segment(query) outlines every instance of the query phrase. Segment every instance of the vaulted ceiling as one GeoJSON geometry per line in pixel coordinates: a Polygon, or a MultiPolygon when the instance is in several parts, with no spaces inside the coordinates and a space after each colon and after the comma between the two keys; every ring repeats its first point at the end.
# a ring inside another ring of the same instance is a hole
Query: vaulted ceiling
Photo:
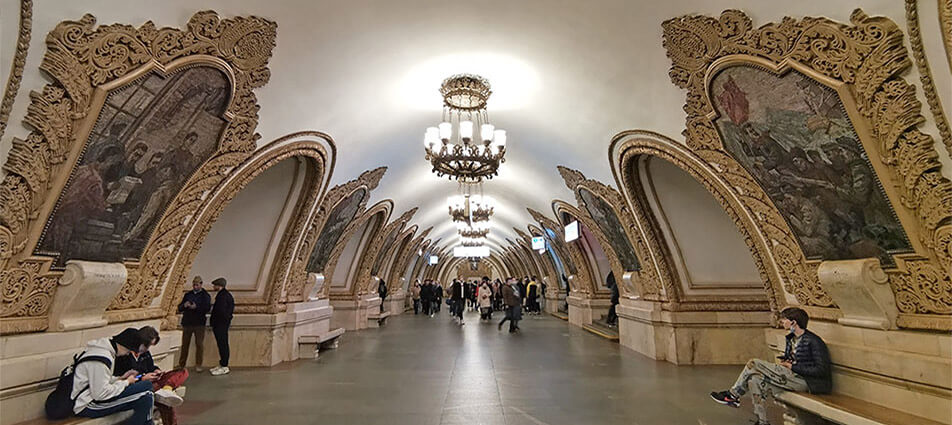
{"type": "MultiPolygon", "coordinates": [[[[904,27],[903,2],[899,0],[775,2],[758,0],[612,1],[505,0],[476,2],[367,0],[355,1],[168,0],[159,2],[101,1],[37,1],[34,13],[34,34],[21,90],[4,137],[0,159],[5,160],[11,139],[28,133],[22,125],[29,90],[41,88],[44,80],[37,68],[45,50],[43,35],[61,21],[92,13],[101,25],[114,22],[138,25],[151,19],[158,26],[181,27],[196,10],[211,9],[224,16],[257,15],[278,22],[277,46],[269,66],[272,75],[268,85],[257,91],[260,107],[259,146],[294,131],[317,130],[329,134],[337,144],[338,157],[331,186],[352,179],[365,170],[384,165],[390,168],[369,203],[388,198],[395,202],[395,215],[413,207],[421,208],[410,223],[435,228],[428,237],[448,245],[456,240],[455,230],[447,215],[444,198],[455,193],[457,184],[434,175],[423,157],[423,129],[440,121],[441,101],[437,90],[443,78],[458,72],[478,73],[490,79],[494,92],[488,106],[492,121],[509,132],[508,154],[498,176],[483,187],[498,202],[490,238],[494,246],[505,245],[505,238],[517,238],[511,228],[525,229],[532,220],[525,207],[551,214],[552,199],[575,200],[556,170],[557,164],[575,168],[592,178],[614,185],[607,152],[612,136],[626,129],[650,129],[679,140],[684,124],[684,92],[669,82],[669,62],[661,41],[661,23],[666,19],[692,13],[715,15],[726,9],[742,9],[758,24],[779,20],[784,16],[824,16],[846,23],[853,9],[860,6],[870,15],[886,15],[904,27]]],[[[16,33],[17,0],[1,0],[0,63],[9,65],[16,33]]],[[[939,82],[939,93],[950,94],[947,77],[939,82]]],[[[8,66],[1,67],[0,80],[7,81],[8,66]]]]}

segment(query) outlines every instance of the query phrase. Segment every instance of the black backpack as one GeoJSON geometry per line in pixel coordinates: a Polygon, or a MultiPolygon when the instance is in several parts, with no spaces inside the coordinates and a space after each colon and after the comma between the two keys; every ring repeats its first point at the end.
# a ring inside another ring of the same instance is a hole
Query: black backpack
{"type": "MultiPolygon", "coordinates": [[[[103,356],[93,356],[83,357],[84,352],[74,356],[72,365],[68,366],[62,370],[55,389],[47,398],[45,404],[45,411],[47,419],[52,420],[58,420],[65,419],[74,415],[74,409],[76,398],[71,397],[74,384],[74,374],[77,366],[81,363],[89,361],[95,361],[105,364],[111,371],[112,365],[112,360],[103,356]]],[[[89,389],[88,384],[77,396],[83,392],[89,389]]]]}

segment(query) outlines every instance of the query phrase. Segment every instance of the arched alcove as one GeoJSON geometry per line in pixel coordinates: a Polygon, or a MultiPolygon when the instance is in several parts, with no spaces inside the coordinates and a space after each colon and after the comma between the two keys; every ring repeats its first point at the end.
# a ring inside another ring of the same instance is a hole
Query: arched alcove
{"type": "Polygon", "coordinates": [[[304,181],[304,167],[297,159],[283,160],[262,173],[248,184],[225,208],[206,238],[194,260],[190,276],[201,275],[207,283],[217,277],[225,277],[229,283],[229,289],[238,297],[244,295],[263,295],[268,277],[270,261],[274,256],[281,236],[286,228],[304,181]]]}
{"type": "Polygon", "coordinates": [[[645,171],[641,175],[650,207],[659,224],[681,282],[683,293],[688,296],[713,290],[729,290],[734,293],[744,293],[754,295],[763,293],[763,284],[760,274],[741,233],[737,229],[733,221],[707,190],[689,174],[669,162],[653,158],[643,164],[645,171]]]}
{"type": "Polygon", "coordinates": [[[360,222],[349,238],[344,243],[343,249],[340,253],[335,267],[329,281],[332,296],[340,293],[352,294],[355,289],[358,266],[367,247],[367,243],[371,240],[382,225],[384,214],[380,212],[374,214],[369,218],[360,222]]]}

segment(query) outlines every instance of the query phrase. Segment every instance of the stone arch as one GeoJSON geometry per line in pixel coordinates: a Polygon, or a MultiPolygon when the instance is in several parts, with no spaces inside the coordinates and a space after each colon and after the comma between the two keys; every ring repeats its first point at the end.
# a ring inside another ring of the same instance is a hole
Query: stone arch
{"type": "Polygon", "coordinates": [[[389,200],[384,200],[375,204],[350,223],[335,246],[325,271],[327,281],[325,293],[333,298],[351,298],[356,295],[362,295],[367,291],[357,279],[359,278],[365,251],[383,228],[392,212],[393,202],[389,200]],[[337,291],[333,290],[332,285],[335,281],[335,273],[344,273],[345,289],[337,291]],[[352,242],[357,243],[354,252],[347,262],[343,255],[345,250],[352,242]],[[347,277],[352,275],[355,278],[351,282],[347,277]],[[347,268],[338,268],[343,265],[347,268]]]}
{"type": "MultiPolygon", "coordinates": [[[[372,190],[376,188],[386,171],[386,166],[362,172],[357,178],[331,188],[322,198],[316,211],[305,225],[301,242],[301,247],[289,266],[292,275],[305,276],[310,273],[315,273],[324,278],[324,283],[314,295],[326,297],[327,279],[326,268],[334,249],[349,226],[364,209],[372,190]]],[[[303,285],[295,285],[288,295],[288,299],[302,299],[306,296],[303,285]]]]}
{"type": "MultiPolygon", "coordinates": [[[[739,161],[723,132],[722,123],[749,121],[721,111],[720,98],[712,95],[713,82],[719,75],[748,66],[779,79],[801,74],[804,84],[833,94],[838,107],[828,110],[843,112],[852,131],[848,143],[834,138],[837,149],[847,149],[866,162],[865,178],[879,181],[886,201],[907,238],[896,252],[879,241],[874,243],[885,255],[878,255],[899,308],[898,326],[921,329],[952,330],[952,298],[938,294],[952,293],[952,182],[942,175],[932,137],[918,130],[924,120],[914,86],[904,80],[902,73],[912,65],[903,41],[903,31],[890,19],[870,16],[856,8],[848,24],[822,18],[786,19],[782,25],[785,38],[798,41],[770,47],[758,42],[779,27],[777,23],[755,27],[743,12],[727,9],[718,18],[692,15],[673,18],[663,23],[664,46],[673,64],[669,73],[674,84],[688,91],[685,107],[686,115],[685,148],[715,169],[733,200],[755,217],[750,233],[770,242],[766,245],[754,240],[768,261],[766,273],[778,274],[783,285],[775,285],[772,308],[782,307],[778,295],[782,289],[796,298],[782,301],[797,302],[816,317],[835,318],[841,314],[831,296],[820,286],[816,274],[820,261],[871,257],[864,253],[816,252],[808,261],[800,229],[795,235],[789,220],[793,213],[776,201],[760,183],[770,181],[756,176],[739,161]],[[814,49],[817,33],[841,41],[827,49],[814,49]],[[729,34],[720,29],[737,28],[729,34]]],[[[854,180],[857,174],[850,168],[849,173],[854,180]]]]}
{"type": "Polygon", "coordinates": [[[613,188],[595,180],[587,179],[582,173],[562,166],[558,168],[569,189],[575,193],[579,210],[584,212],[589,230],[598,238],[602,249],[606,251],[622,296],[633,297],[637,296],[646,300],[665,301],[668,293],[674,290],[673,276],[663,256],[659,255],[659,245],[654,234],[645,232],[644,226],[640,225],[644,218],[633,214],[623,196],[613,188]],[[593,215],[597,211],[601,217],[597,220],[593,215]]]}
{"type": "Polygon", "coordinates": [[[577,245],[565,241],[564,224],[550,218],[538,211],[528,208],[526,209],[530,214],[539,224],[543,230],[548,230],[556,236],[552,243],[556,248],[560,256],[567,265],[570,273],[566,277],[569,281],[566,285],[570,285],[570,290],[577,290],[584,287],[589,287],[590,284],[583,281],[591,278],[591,273],[589,269],[589,265],[580,251],[577,245]],[[579,288],[571,288],[570,282],[577,279],[581,280],[574,284],[579,288]]]}
{"type": "Polygon", "coordinates": [[[638,130],[620,133],[612,143],[612,152],[617,152],[619,160],[616,177],[634,208],[641,208],[648,204],[640,180],[641,167],[639,161],[646,157],[656,158],[670,162],[689,174],[702,184],[718,201],[737,226],[738,230],[742,233],[765,283],[765,290],[770,309],[776,313],[785,303],[783,296],[784,292],[782,283],[794,276],[783,273],[773,254],[768,247],[769,239],[759,227],[757,218],[743,204],[715,169],[710,164],[691,152],[680,143],[656,133],[638,130]]]}
{"type": "Polygon", "coordinates": [[[597,258],[599,249],[607,262],[609,253],[601,247],[601,241],[595,236],[600,230],[596,228],[587,215],[574,206],[564,201],[554,200],[551,205],[562,227],[570,222],[564,219],[566,215],[579,222],[580,228],[580,237],[575,241],[566,243],[577,258],[577,263],[582,264],[580,270],[584,272],[572,278],[576,287],[571,290],[584,297],[590,297],[598,295],[604,297],[607,292],[599,284],[602,280],[597,258]],[[596,250],[588,244],[596,243],[600,246],[596,250]],[[588,238],[586,232],[592,235],[593,241],[588,238]]]}
{"type": "Polygon", "coordinates": [[[333,169],[335,150],[333,142],[328,135],[317,132],[299,132],[280,138],[257,150],[254,155],[232,170],[219,189],[209,194],[203,208],[198,210],[182,246],[180,256],[173,258],[170,266],[173,272],[165,289],[161,306],[166,315],[166,326],[174,325],[175,300],[181,292],[196,256],[215,222],[232,199],[255,178],[275,165],[290,158],[301,158],[305,160],[306,171],[291,221],[285,229],[284,235],[269,269],[268,277],[262,296],[241,300],[235,310],[243,312],[274,312],[282,310],[284,306],[280,293],[293,281],[303,281],[304,276],[293,276],[281,269],[284,259],[297,255],[295,247],[288,242],[294,239],[302,224],[326,188],[333,169]]]}
{"type": "Polygon", "coordinates": [[[256,17],[221,19],[215,12],[205,11],[192,15],[186,29],[167,28],[157,33],[150,21],[139,28],[115,25],[97,27],[93,15],[85,15],[80,21],[62,21],[47,36],[47,51],[40,68],[53,80],[33,96],[24,122],[34,130],[24,139],[15,138],[4,170],[8,172],[0,186],[0,270],[4,270],[1,285],[6,295],[0,308],[0,332],[5,334],[43,330],[48,326],[48,313],[62,270],[51,270],[55,257],[34,253],[61,194],[83,154],[107,97],[113,89],[134,84],[154,72],[167,75],[197,67],[211,67],[225,74],[229,87],[221,117],[225,122],[212,154],[203,158],[195,171],[170,198],[159,217],[147,232],[145,244],[133,262],[118,254],[115,262],[123,262],[130,274],[108,308],[107,319],[114,322],[163,316],[161,308],[151,307],[166,285],[172,272],[169,261],[181,254],[181,242],[193,224],[194,212],[201,207],[208,192],[220,186],[228,171],[251,155],[258,137],[254,132],[257,122],[257,106],[254,90],[267,84],[269,75],[267,64],[275,44],[276,23],[256,17]],[[104,45],[120,32],[126,47],[141,54],[109,57],[85,54],[87,47],[104,45]],[[237,55],[228,47],[231,39],[247,38],[253,47],[237,55]],[[161,49],[148,48],[160,34],[167,41],[161,49]],[[176,42],[184,39],[198,40],[190,48],[176,42]]]}
{"type": "Polygon", "coordinates": [[[412,225],[405,229],[397,236],[396,241],[386,255],[381,271],[388,283],[401,290],[405,288],[402,273],[397,271],[397,266],[403,252],[411,246],[414,240],[414,236],[419,229],[419,225],[412,225]]]}
{"type": "Polygon", "coordinates": [[[383,261],[382,258],[390,248],[399,233],[416,212],[419,208],[415,207],[403,213],[400,217],[399,217],[385,226],[374,234],[373,238],[369,240],[365,251],[361,256],[358,267],[357,282],[360,286],[357,290],[357,293],[366,293],[376,291],[376,283],[379,278],[379,269],[374,270],[378,263],[383,261]]]}
{"type": "Polygon", "coordinates": [[[414,253],[422,251],[430,241],[425,239],[432,230],[432,227],[426,229],[410,241],[402,251],[398,255],[395,260],[395,264],[393,268],[391,279],[394,281],[399,281],[403,282],[402,287],[406,290],[413,281],[412,269],[416,262],[421,256],[412,257],[414,253]]]}

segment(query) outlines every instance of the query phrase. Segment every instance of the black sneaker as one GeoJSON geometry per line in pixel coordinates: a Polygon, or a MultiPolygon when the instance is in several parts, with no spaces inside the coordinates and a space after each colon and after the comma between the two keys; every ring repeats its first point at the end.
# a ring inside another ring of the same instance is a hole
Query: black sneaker
{"type": "Polygon", "coordinates": [[[721,404],[727,405],[736,408],[740,407],[740,400],[736,397],[729,391],[722,391],[720,392],[711,392],[710,395],[713,400],[721,404]]]}

